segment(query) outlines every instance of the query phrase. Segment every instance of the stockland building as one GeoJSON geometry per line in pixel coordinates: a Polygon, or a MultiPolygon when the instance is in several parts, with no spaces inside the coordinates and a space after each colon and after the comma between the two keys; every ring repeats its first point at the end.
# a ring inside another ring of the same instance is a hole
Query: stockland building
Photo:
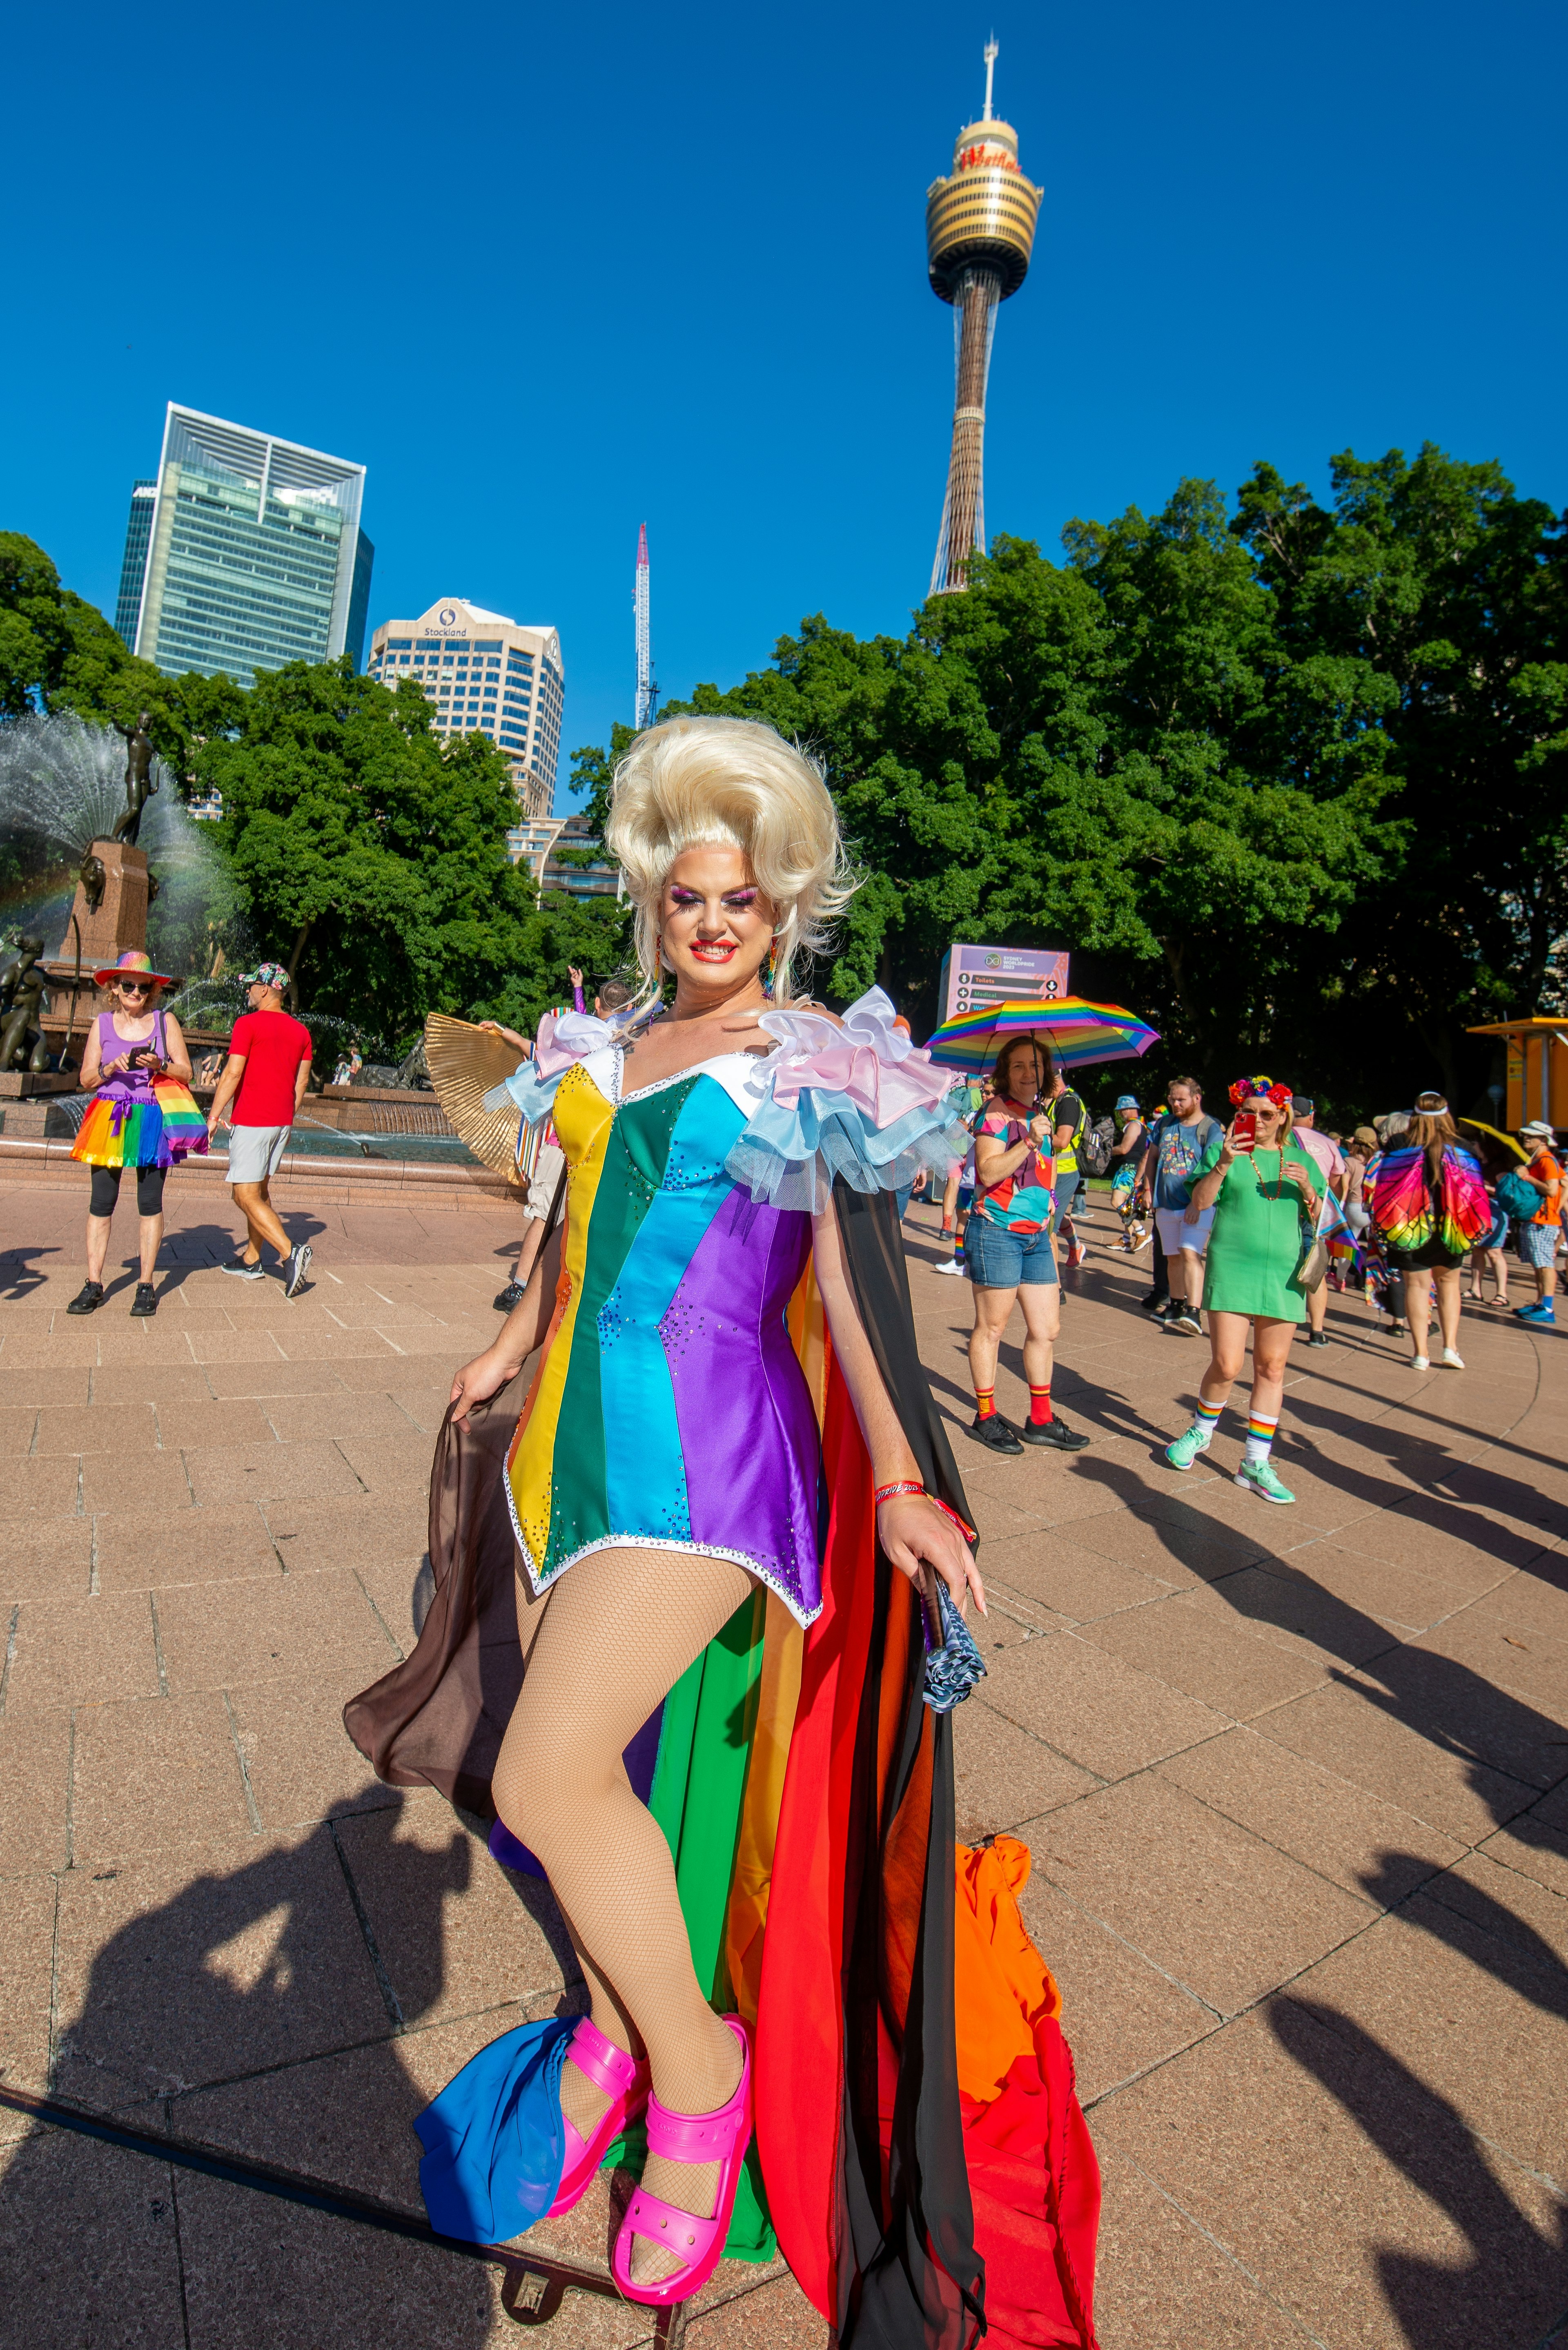
{"type": "Polygon", "coordinates": [[[117,618],[134,650],[167,673],[226,673],[244,684],[294,660],[315,663],[348,654],[357,669],[361,661],[374,550],[360,524],[366,468],[170,402],[157,484],[138,483],[133,494],[117,618]]]}
{"type": "Polygon", "coordinates": [[[438,602],[417,620],[390,620],[375,629],[369,669],[388,684],[407,674],[420,683],[436,706],[436,726],[443,740],[477,730],[505,754],[524,818],[550,820],[561,738],[564,689],[559,635],[549,626],[523,625],[455,598],[438,602]]]}

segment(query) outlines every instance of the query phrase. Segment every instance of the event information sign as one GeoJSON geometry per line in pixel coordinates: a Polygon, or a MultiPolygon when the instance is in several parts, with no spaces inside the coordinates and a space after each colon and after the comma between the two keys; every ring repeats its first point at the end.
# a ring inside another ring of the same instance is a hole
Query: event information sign
{"type": "Polygon", "coordinates": [[[1056,1000],[1068,994],[1068,952],[979,945],[955,945],[943,956],[939,988],[939,1019],[943,1022],[960,1014],[1010,1000],[1056,1000]]]}

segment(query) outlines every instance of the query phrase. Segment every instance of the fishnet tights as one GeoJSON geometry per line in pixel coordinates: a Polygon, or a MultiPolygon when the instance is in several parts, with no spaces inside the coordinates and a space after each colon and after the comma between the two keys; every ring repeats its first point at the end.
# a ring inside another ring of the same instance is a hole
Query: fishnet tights
{"type": "MultiPolygon", "coordinates": [[[[581,1558],[539,1606],[519,1586],[520,1629],[528,1660],[524,1682],[493,1773],[493,1795],[504,1825],[533,1849],[546,1870],[592,1994],[592,2020],[607,2039],[649,2059],[653,2094],[673,2112],[701,2116],[725,2104],[738,2085],[741,2061],[734,2038],[712,2010],[694,1973],[669,1843],[630,1788],[621,1753],[670,1689],[747,1596],[753,1581],[735,1563],[696,1555],[616,1548],[581,1558]]],[[[649,2192],[701,2218],[713,2212],[719,2166],[685,2166],[649,2157],[643,2180],[649,2192]]],[[[563,2074],[562,2108],[587,2139],[608,2100],[568,2062],[563,2074]]],[[[650,2282],[680,2263],[641,2238],[634,2247],[633,2276],[650,2282]]]]}

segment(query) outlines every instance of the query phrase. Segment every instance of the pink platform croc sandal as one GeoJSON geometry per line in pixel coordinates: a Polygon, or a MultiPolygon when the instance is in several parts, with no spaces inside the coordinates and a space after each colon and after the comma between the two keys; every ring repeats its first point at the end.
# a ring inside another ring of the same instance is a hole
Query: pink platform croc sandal
{"type": "Polygon", "coordinates": [[[631,2302],[663,2308],[690,2298],[709,2280],[722,2255],[743,2160],[753,2132],[753,2066],[750,2031],[739,2015],[728,2014],[722,2019],[742,2043],[744,2066],[732,2098],[717,2111],[693,2117],[673,2113],[649,2095],[647,2107],[648,2152],[683,2164],[720,2164],[715,2210],[711,2218],[700,2218],[664,2202],[640,2187],[635,2189],[613,2248],[612,2274],[621,2294],[631,2302]],[[634,2241],[639,2235],[661,2246],[683,2262],[674,2273],[645,2283],[632,2280],[631,2261],[634,2241]]]}
{"type": "Polygon", "coordinates": [[[563,2111],[565,2149],[560,2186],[545,2217],[556,2217],[570,2210],[581,2199],[597,2173],[611,2143],[628,2122],[639,2118],[649,2096],[649,2074],[647,2060],[637,2061],[600,2033],[587,2015],[578,2022],[567,2052],[570,2062],[590,2081],[607,2094],[611,2101],[587,2144],[570,2118],[563,2111]]]}

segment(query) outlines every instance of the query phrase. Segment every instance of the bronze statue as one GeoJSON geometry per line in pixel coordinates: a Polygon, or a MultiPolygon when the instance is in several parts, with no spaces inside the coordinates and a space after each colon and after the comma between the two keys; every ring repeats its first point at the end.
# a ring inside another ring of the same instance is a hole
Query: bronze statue
{"type": "Polygon", "coordinates": [[[110,837],[130,846],[137,845],[140,823],[148,797],[159,788],[153,770],[153,746],[147,732],[151,714],[143,711],[135,728],[117,727],[128,742],[128,757],[125,774],[127,808],[115,822],[110,837]]]}
{"type": "Polygon", "coordinates": [[[101,906],[107,884],[107,872],[102,861],[90,844],[83,858],[78,875],[88,912],[96,914],[101,906]]]}
{"type": "Polygon", "coordinates": [[[45,949],[43,941],[24,937],[0,965],[0,1071],[22,1068],[39,1074],[48,1066],[48,1055],[39,1019],[45,991],[45,975],[36,966],[45,949]]]}

